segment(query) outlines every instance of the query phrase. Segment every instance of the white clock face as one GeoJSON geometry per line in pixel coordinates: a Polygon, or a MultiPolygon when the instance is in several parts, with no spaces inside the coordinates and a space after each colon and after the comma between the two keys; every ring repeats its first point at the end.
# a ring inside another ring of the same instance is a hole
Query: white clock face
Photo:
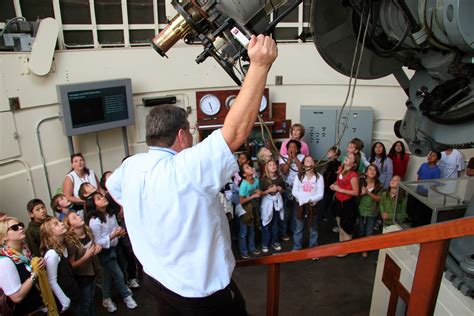
{"type": "Polygon", "coordinates": [[[225,104],[227,108],[227,109],[231,110],[230,109],[234,103],[236,99],[236,95],[231,95],[226,98],[225,104]]]}
{"type": "Polygon", "coordinates": [[[266,96],[264,95],[262,98],[259,110],[259,112],[263,112],[267,107],[268,103],[266,96]]]}
{"type": "Polygon", "coordinates": [[[203,96],[200,101],[200,107],[203,113],[209,116],[212,116],[216,114],[220,111],[221,105],[219,100],[218,97],[212,94],[208,94],[204,96],[203,96]]]}

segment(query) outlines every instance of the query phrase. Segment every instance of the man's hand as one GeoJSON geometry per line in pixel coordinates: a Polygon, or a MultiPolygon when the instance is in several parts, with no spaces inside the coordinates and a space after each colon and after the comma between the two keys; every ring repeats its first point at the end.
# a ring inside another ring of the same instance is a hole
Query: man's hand
{"type": "Polygon", "coordinates": [[[276,58],[278,54],[276,43],[271,37],[260,34],[259,36],[252,35],[251,39],[248,46],[248,53],[250,60],[252,66],[263,67],[268,70],[276,58]]]}

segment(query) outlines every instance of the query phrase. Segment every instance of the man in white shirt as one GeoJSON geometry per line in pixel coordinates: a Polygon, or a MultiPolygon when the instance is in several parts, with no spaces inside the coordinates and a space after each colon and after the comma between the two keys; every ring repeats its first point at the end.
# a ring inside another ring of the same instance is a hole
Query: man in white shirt
{"type": "Polygon", "coordinates": [[[441,174],[441,178],[457,178],[460,174],[465,168],[464,158],[461,152],[453,148],[449,148],[442,152],[442,156],[438,163],[438,167],[440,168],[441,174]]]}
{"type": "Polygon", "coordinates": [[[226,217],[218,198],[218,192],[238,169],[233,153],[245,142],[253,127],[263,93],[269,69],[277,55],[276,43],[269,37],[260,35],[251,39],[248,50],[251,63],[241,90],[226,118],[222,129],[215,131],[201,143],[192,147],[192,138],[186,113],[183,109],[173,106],[160,106],[153,109],[146,118],[146,140],[150,150],[146,153],[138,154],[127,159],[107,180],[107,187],[112,197],[123,206],[128,233],[136,256],[142,264],[145,272],[145,285],[158,301],[158,315],[246,315],[245,302],[237,287],[230,278],[236,263],[231,248],[229,228],[226,217]]]}

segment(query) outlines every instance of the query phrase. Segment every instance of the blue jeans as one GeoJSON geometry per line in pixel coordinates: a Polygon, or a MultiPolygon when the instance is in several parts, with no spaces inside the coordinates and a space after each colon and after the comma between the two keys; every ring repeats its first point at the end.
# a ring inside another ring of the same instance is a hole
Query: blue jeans
{"type": "Polygon", "coordinates": [[[239,235],[239,244],[240,250],[242,255],[248,255],[248,250],[252,251],[253,252],[256,250],[255,245],[255,232],[254,227],[255,226],[251,225],[248,226],[241,221],[239,220],[240,224],[239,235]],[[247,238],[248,240],[249,247],[247,249],[247,238]]]}
{"type": "Polygon", "coordinates": [[[365,216],[366,217],[360,216],[359,217],[359,231],[360,237],[364,237],[373,235],[375,220],[376,222],[377,217],[365,216]]]}
{"type": "Polygon", "coordinates": [[[111,298],[111,294],[112,278],[115,282],[115,285],[120,294],[122,298],[129,296],[132,294],[130,290],[126,285],[124,279],[124,275],[117,261],[117,256],[115,247],[111,247],[108,249],[102,249],[98,256],[102,267],[102,285],[103,299],[111,298]]]}
{"type": "Polygon", "coordinates": [[[290,189],[283,191],[284,217],[283,221],[280,220],[279,228],[279,232],[280,236],[288,236],[288,224],[290,225],[290,229],[293,234],[294,232],[296,227],[296,223],[294,219],[294,210],[296,207],[296,201],[294,197],[293,197],[291,193],[291,189],[290,189]]]}
{"type": "Polygon", "coordinates": [[[271,222],[263,227],[262,232],[262,247],[264,247],[268,248],[271,241],[272,246],[273,245],[278,245],[279,243],[278,227],[280,219],[280,215],[278,211],[273,210],[273,217],[271,222]]]}
{"type": "Polygon", "coordinates": [[[79,279],[87,279],[80,276],[77,278],[80,290],[80,301],[77,308],[77,314],[83,316],[81,315],[90,316],[96,316],[96,309],[94,301],[95,293],[95,278],[89,278],[88,282],[80,282],[79,279]]]}
{"type": "MultiPolygon", "coordinates": [[[[296,211],[295,216],[296,228],[293,237],[294,244],[293,245],[293,250],[298,250],[302,249],[302,245],[303,233],[305,225],[307,218],[299,219],[296,216],[296,211]]],[[[317,227],[318,217],[315,213],[311,218],[311,223],[308,223],[310,233],[309,236],[309,247],[313,247],[317,246],[318,234],[317,227]]]]}

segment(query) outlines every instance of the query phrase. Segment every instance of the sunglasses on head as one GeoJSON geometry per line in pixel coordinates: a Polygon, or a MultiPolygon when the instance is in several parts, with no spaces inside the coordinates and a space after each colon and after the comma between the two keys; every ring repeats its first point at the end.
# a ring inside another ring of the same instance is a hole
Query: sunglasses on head
{"type": "Polygon", "coordinates": [[[25,229],[23,228],[25,227],[24,223],[20,222],[21,223],[14,224],[9,227],[8,230],[18,231],[21,228],[25,229]]]}

